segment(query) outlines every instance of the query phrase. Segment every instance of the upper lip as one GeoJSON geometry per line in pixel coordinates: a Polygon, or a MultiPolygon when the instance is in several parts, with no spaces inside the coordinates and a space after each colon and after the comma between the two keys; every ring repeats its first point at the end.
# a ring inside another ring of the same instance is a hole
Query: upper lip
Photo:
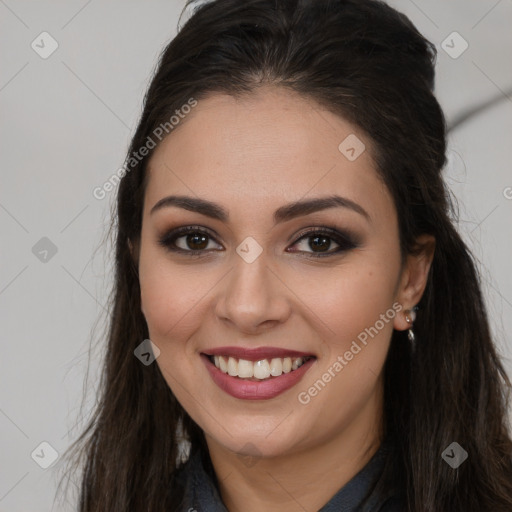
{"type": "Polygon", "coordinates": [[[259,360],[266,359],[292,357],[317,357],[313,355],[315,354],[273,347],[264,347],[252,348],[250,349],[237,346],[226,346],[222,347],[218,347],[206,350],[203,353],[209,356],[229,356],[238,359],[242,359],[255,362],[259,360]]]}

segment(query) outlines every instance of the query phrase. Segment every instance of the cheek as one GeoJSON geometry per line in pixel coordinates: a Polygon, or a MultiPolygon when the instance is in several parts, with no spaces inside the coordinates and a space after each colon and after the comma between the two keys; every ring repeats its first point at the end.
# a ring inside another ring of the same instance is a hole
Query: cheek
{"type": "Polygon", "coordinates": [[[139,276],[141,292],[141,305],[153,342],[161,344],[166,341],[166,336],[171,340],[184,330],[197,315],[201,305],[201,299],[212,286],[211,280],[206,273],[201,280],[192,269],[185,266],[180,267],[172,263],[163,251],[142,243],[139,270],[139,276]]]}
{"type": "Polygon", "coordinates": [[[322,362],[315,373],[301,385],[299,401],[317,418],[315,424],[330,425],[335,429],[344,422],[352,420],[368,401],[375,399],[376,385],[384,364],[393,330],[393,320],[401,306],[395,303],[395,289],[400,270],[399,258],[381,257],[382,252],[368,250],[357,258],[333,268],[329,275],[320,272],[303,274],[297,294],[305,298],[304,302],[314,314],[318,338],[321,344],[322,362]]]}
{"type": "Polygon", "coordinates": [[[331,268],[329,272],[321,271],[302,271],[299,278],[297,271],[283,270],[287,275],[282,279],[292,287],[300,302],[307,306],[302,310],[310,312],[311,319],[318,327],[320,337],[329,339],[330,344],[343,346],[366,328],[374,325],[377,320],[391,308],[394,301],[396,283],[398,278],[399,266],[383,258],[379,263],[379,259],[367,253],[366,258],[362,256],[356,260],[331,268]]]}
{"type": "Polygon", "coordinates": [[[336,278],[323,281],[318,279],[304,284],[311,291],[309,304],[321,320],[315,324],[322,330],[319,337],[322,341],[322,363],[316,372],[300,386],[298,400],[304,410],[309,412],[315,426],[322,425],[318,429],[319,435],[329,436],[356,418],[367,405],[377,407],[378,401],[377,383],[385,361],[393,328],[393,319],[397,313],[393,307],[394,299],[395,272],[390,268],[378,268],[369,264],[370,269],[362,268],[349,272],[339,271],[336,278]]]}
{"type": "Polygon", "coordinates": [[[215,280],[205,272],[200,276],[190,268],[181,267],[171,263],[163,252],[149,248],[141,252],[139,275],[141,291],[141,303],[148,327],[150,340],[160,349],[160,354],[156,361],[164,378],[178,400],[187,411],[197,411],[197,397],[202,396],[199,391],[209,384],[202,373],[198,375],[197,366],[198,360],[194,345],[189,341],[201,323],[204,317],[208,291],[214,286],[215,280]]]}

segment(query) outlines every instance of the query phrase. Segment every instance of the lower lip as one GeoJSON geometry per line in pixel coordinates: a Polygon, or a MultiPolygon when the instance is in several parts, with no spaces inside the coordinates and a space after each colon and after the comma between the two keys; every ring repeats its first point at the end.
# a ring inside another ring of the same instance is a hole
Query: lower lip
{"type": "Polygon", "coordinates": [[[210,360],[208,356],[201,354],[202,359],[213,380],[223,391],[236,398],[248,400],[261,400],[270,399],[277,396],[297,384],[315,361],[315,358],[310,359],[297,369],[277,377],[272,377],[267,380],[263,380],[260,382],[246,380],[231,376],[223,372],[214,365],[210,360]]]}

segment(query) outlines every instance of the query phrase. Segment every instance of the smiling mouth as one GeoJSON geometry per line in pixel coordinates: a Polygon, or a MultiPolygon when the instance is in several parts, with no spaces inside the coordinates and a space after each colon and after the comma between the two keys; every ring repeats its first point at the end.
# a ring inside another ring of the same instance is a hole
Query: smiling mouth
{"type": "Polygon", "coordinates": [[[315,356],[274,358],[265,358],[255,361],[253,361],[226,356],[205,354],[211,362],[214,365],[222,372],[233,377],[237,377],[242,380],[253,381],[259,381],[270,380],[285,374],[293,372],[299,368],[305,363],[311,359],[316,359],[315,356]]]}

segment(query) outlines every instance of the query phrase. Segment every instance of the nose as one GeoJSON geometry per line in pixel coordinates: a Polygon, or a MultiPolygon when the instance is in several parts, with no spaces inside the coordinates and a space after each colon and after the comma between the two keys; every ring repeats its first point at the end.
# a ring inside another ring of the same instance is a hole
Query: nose
{"type": "Polygon", "coordinates": [[[283,323],[290,316],[291,308],[290,291],[274,269],[270,268],[264,251],[252,264],[245,261],[237,256],[233,268],[223,281],[223,285],[219,290],[215,308],[217,317],[243,333],[254,334],[283,323]]]}

